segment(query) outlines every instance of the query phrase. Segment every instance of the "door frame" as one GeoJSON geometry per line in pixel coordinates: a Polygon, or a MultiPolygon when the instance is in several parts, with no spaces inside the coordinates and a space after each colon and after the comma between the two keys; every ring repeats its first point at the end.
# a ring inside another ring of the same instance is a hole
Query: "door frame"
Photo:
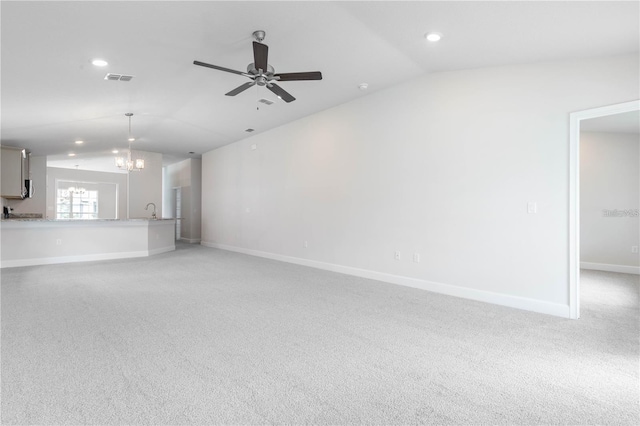
{"type": "Polygon", "coordinates": [[[583,120],[640,110],[640,99],[628,102],[611,105],[570,113],[570,132],[569,173],[570,177],[569,188],[569,302],[570,318],[575,319],[580,318],[580,193],[580,122],[583,120]]]}

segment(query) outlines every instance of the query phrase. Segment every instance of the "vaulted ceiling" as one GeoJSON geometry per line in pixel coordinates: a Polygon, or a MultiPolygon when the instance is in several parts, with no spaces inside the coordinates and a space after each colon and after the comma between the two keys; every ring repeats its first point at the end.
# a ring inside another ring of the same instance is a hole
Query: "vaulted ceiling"
{"type": "Polygon", "coordinates": [[[245,129],[256,129],[254,134],[415,78],[426,73],[473,68],[635,53],[639,52],[639,2],[384,2],[279,2],[155,1],[5,2],[1,2],[1,144],[28,147],[35,155],[65,155],[74,151],[77,161],[97,155],[109,155],[114,148],[126,148],[128,129],[127,112],[133,112],[132,129],[137,149],[164,153],[168,158],[188,158],[249,136],[245,129]],[[252,34],[256,30],[265,30],[270,62],[277,72],[322,71],[322,81],[281,82],[281,86],[298,99],[286,104],[265,88],[256,86],[234,97],[223,95],[246,81],[246,77],[192,65],[195,60],[243,71],[252,60],[252,34]],[[104,80],[106,73],[133,75],[129,82],[104,80]],[[424,34],[437,31],[444,36],[437,44],[425,41],[424,34]],[[107,67],[96,67],[90,62],[97,57],[108,61],[107,67]],[[274,101],[271,106],[258,102],[262,98],[274,101]],[[366,91],[358,89],[360,83],[369,83],[366,91]]]}

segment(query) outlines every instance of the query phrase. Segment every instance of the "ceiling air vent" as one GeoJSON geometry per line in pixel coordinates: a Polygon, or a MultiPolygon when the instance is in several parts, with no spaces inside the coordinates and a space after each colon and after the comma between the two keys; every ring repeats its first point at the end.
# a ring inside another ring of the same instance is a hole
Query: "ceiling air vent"
{"type": "Polygon", "coordinates": [[[111,73],[107,73],[104,78],[105,80],[116,81],[128,81],[132,80],[133,76],[131,75],[124,75],[111,73]]]}
{"type": "Polygon", "coordinates": [[[274,102],[270,100],[263,98],[258,101],[258,102],[268,105],[272,105],[274,102]]]}

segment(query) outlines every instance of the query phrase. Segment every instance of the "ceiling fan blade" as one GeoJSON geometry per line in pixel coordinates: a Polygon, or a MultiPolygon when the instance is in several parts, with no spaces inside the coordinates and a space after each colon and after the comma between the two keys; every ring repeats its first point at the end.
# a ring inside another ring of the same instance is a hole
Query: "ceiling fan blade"
{"type": "Polygon", "coordinates": [[[250,76],[250,75],[244,72],[239,71],[226,68],[210,64],[205,63],[198,61],[194,61],[192,64],[219,70],[240,75],[250,76]]]}
{"type": "Polygon", "coordinates": [[[242,92],[255,85],[256,83],[255,81],[251,81],[244,84],[240,86],[225,94],[227,96],[234,96],[242,92]]]}
{"type": "Polygon", "coordinates": [[[305,72],[287,73],[275,74],[274,77],[279,77],[278,81],[289,81],[312,80],[322,80],[322,74],[318,70],[314,72],[305,72]]]}
{"type": "Polygon", "coordinates": [[[279,86],[274,83],[267,84],[267,88],[283,100],[288,103],[293,101],[297,98],[294,97],[286,91],[279,86]]]}
{"type": "Polygon", "coordinates": [[[254,63],[256,70],[261,70],[266,73],[268,65],[268,46],[264,44],[253,41],[254,63]]]}

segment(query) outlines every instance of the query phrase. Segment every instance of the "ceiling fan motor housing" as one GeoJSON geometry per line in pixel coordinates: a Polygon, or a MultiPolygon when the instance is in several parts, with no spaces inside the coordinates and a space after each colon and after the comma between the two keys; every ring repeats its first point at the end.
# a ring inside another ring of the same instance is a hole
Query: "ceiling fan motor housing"
{"type": "Polygon", "coordinates": [[[272,79],[275,72],[273,67],[271,65],[267,65],[267,70],[261,74],[256,68],[254,63],[252,63],[247,66],[247,73],[255,76],[254,81],[260,86],[264,86],[272,79]]]}
{"type": "Polygon", "coordinates": [[[219,66],[198,61],[192,62],[196,65],[219,70],[225,72],[241,75],[251,80],[225,94],[227,96],[235,96],[255,85],[264,86],[284,101],[288,103],[296,100],[293,96],[275,82],[288,81],[315,80],[322,80],[322,75],[319,71],[307,72],[283,73],[275,74],[274,68],[268,64],[268,46],[261,43],[264,39],[265,35],[265,31],[259,30],[253,33],[254,38],[258,41],[252,42],[253,50],[254,62],[248,65],[246,73],[240,71],[219,66]]]}
{"type": "MultiPolygon", "coordinates": [[[[255,63],[250,63],[247,67],[247,73],[254,75],[259,75],[259,73],[255,65],[255,63]]],[[[269,76],[273,76],[275,72],[274,68],[270,65],[267,65],[267,69],[265,73],[264,69],[262,75],[269,76]]]]}

